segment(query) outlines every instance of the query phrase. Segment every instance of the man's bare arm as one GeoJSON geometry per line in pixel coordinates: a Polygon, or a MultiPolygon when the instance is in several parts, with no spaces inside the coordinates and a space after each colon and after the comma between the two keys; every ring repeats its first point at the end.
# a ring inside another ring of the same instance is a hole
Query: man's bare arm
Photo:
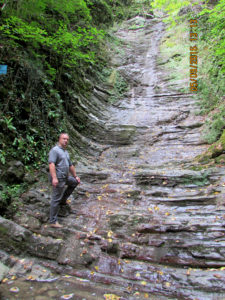
{"type": "Polygon", "coordinates": [[[80,178],[76,175],[76,171],[74,165],[71,165],[69,169],[74,178],[77,178],[75,179],[79,182],[77,183],[80,183],[80,178]]]}
{"type": "Polygon", "coordinates": [[[55,188],[56,187],[58,183],[58,179],[56,175],[56,171],[55,164],[53,163],[49,163],[49,169],[52,179],[52,184],[55,188]]]}

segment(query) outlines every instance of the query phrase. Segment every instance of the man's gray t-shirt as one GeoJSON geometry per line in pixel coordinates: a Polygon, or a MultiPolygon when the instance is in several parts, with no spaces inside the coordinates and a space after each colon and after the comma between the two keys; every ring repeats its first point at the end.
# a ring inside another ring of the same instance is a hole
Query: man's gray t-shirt
{"type": "Polygon", "coordinates": [[[49,157],[48,162],[50,163],[54,163],[55,165],[57,178],[60,179],[65,179],[68,177],[69,173],[69,168],[72,164],[70,160],[69,153],[61,147],[58,145],[57,145],[51,149],[49,153],[49,157]]]}

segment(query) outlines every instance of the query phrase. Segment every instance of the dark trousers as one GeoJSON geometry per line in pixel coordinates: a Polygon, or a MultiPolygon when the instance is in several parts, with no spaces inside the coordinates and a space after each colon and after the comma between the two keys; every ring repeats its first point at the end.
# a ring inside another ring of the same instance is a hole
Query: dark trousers
{"type": "Polygon", "coordinates": [[[78,182],[74,177],[70,176],[67,179],[63,180],[59,180],[59,182],[57,186],[56,187],[52,187],[52,195],[50,209],[50,223],[55,223],[57,220],[57,218],[59,210],[60,205],[65,205],[66,203],[66,201],[78,184],[78,182]]]}

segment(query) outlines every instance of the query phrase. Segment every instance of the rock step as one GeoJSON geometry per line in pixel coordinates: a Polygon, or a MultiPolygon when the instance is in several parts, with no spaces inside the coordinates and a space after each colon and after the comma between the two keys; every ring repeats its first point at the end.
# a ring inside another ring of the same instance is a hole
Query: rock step
{"type": "Polygon", "coordinates": [[[209,174],[206,172],[194,171],[181,169],[177,169],[169,170],[163,169],[159,171],[146,171],[144,170],[140,171],[136,171],[136,173],[134,177],[138,185],[147,185],[145,184],[154,185],[158,185],[163,186],[173,187],[177,185],[191,185],[196,186],[201,185],[203,186],[209,183],[209,174]]]}
{"type": "Polygon", "coordinates": [[[0,217],[0,234],[1,248],[6,251],[18,253],[23,253],[25,252],[35,256],[47,258],[52,259],[56,259],[60,250],[64,244],[62,240],[42,236],[39,234],[34,233],[27,229],[17,224],[10,220],[5,219],[2,217],[0,217]]]}
{"type": "MultiPolygon", "coordinates": [[[[56,291],[58,297],[60,292],[66,294],[74,293],[77,300],[81,296],[91,299],[101,298],[105,295],[116,295],[121,297],[121,299],[143,299],[147,297],[150,299],[190,299],[194,300],[198,296],[199,299],[205,299],[205,292],[207,291],[207,298],[213,300],[215,295],[219,297],[224,295],[224,268],[209,268],[205,269],[191,268],[186,267],[182,268],[167,266],[145,262],[139,262],[134,260],[117,258],[106,254],[99,257],[97,262],[88,269],[75,270],[67,266],[61,267],[50,261],[39,260],[39,265],[35,260],[9,256],[4,258],[10,261],[13,267],[10,272],[9,276],[12,276],[20,270],[20,278],[14,280],[13,285],[19,288],[23,293],[23,299],[31,299],[32,291],[29,286],[40,286],[40,295],[48,292],[48,297],[54,297],[52,291],[56,291]],[[51,270],[57,271],[61,273],[60,277],[51,275],[51,270]],[[191,289],[198,289],[197,295],[195,291],[192,295],[191,289]],[[211,292],[208,291],[210,285],[211,292]]],[[[4,296],[10,297],[11,293],[9,291],[11,285],[4,284],[1,289],[4,296]]],[[[5,256],[1,251],[0,256],[5,256]]]]}

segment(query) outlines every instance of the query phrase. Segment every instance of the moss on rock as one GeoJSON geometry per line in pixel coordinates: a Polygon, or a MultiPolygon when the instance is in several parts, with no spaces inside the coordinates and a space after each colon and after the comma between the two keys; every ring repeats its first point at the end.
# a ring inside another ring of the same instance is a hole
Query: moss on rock
{"type": "Polygon", "coordinates": [[[213,158],[215,162],[225,163],[224,162],[225,144],[225,128],[219,140],[211,145],[207,150],[207,151],[200,155],[196,157],[197,161],[201,163],[209,163],[213,158]],[[222,157],[222,158],[220,161],[220,157],[222,157]]]}

